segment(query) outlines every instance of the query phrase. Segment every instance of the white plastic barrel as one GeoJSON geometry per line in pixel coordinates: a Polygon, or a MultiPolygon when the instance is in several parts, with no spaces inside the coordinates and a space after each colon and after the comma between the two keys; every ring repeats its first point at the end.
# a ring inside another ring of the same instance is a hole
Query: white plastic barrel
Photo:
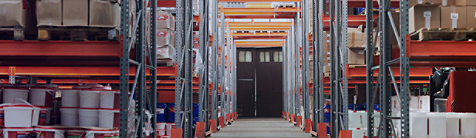
{"type": "Polygon", "coordinates": [[[349,111],[349,128],[362,128],[362,126],[361,121],[362,123],[361,117],[359,112],[355,111],[349,111]]]}
{"type": "Polygon", "coordinates": [[[358,112],[360,115],[361,124],[361,128],[367,128],[368,127],[367,122],[368,118],[367,120],[367,111],[358,111],[358,112]]]}
{"type": "Polygon", "coordinates": [[[476,113],[462,113],[461,116],[461,137],[464,138],[475,138],[476,136],[476,113]]]}
{"type": "Polygon", "coordinates": [[[39,106],[43,106],[52,107],[53,105],[53,101],[55,94],[55,88],[31,88],[30,91],[29,102],[33,105],[39,106]]]}
{"type": "Polygon", "coordinates": [[[79,120],[79,126],[88,127],[98,127],[99,125],[99,114],[98,109],[84,108],[80,108],[79,110],[78,108],[79,120]]]}
{"type": "Polygon", "coordinates": [[[61,125],[66,126],[78,126],[78,108],[72,107],[62,107],[61,109],[60,107],[61,117],[61,125]]]}
{"type": "Polygon", "coordinates": [[[16,127],[12,128],[4,128],[3,131],[3,137],[6,138],[27,138],[31,137],[31,136],[33,129],[30,127],[16,127]]]}
{"type": "Polygon", "coordinates": [[[442,113],[428,113],[429,121],[429,137],[432,138],[446,138],[446,114],[442,113]]]}
{"type": "Polygon", "coordinates": [[[458,113],[446,113],[446,137],[449,138],[459,138],[459,131],[460,123],[459,125],[460,114],[458,113]]]}
{"type": "MultiPolygon", "coordinates": [[[[118,91],[101,91],[100,94],[100,108],[109,108],[111,109],[115,107],[115,102],[116,96],[119,96],[118,91]]],[[[118,101],[117,103],[119,103],[118,101]]]]}
{"type": "Polygon", "coordinates": [[[35,126],[38,124],[39,114],[39,108],[35,107],[31,105],[21,104],[15,104],[13,105],[5,105],[4,108],[4,115],[5,119],[4,123],[5,127],[30,127],[35,126]]]}
{"type": "Polygon", "coordinates": [[[428,130],[428,116],[426,113],[422,113],[418,112],[416,113],[410,113],[410,137],[421,138],[427,138],[428,136],[427,132],[428,130]]]}
{"type": "Polygon", "coordinates": [[[80,108],[99,108],[100,106],[100,91],[98,90],[81,90],[79,91],[80,101],[80,108]]]}
{"type": "Polygon", "coordinates": [[[108,128],[112,128],[119,127],[119,109],[115,110],[116,109],[99,109],[99,127],[108,128]]]}
{"type": "Polygon", "coordinates": [[[78,95],[79,89],[61,89],[62,102],[61,105],[63,107],[74,107],[78,108],[79,106],[79,93],[78,95]]]}
{"type": "Polygon", "coordinates": [[[17,99],[21,99],[25,101],[29,100],[28,99],[29,88],[28,90],[28,88],[5,88],[3,91],[3,102],[6,103],[24,103],[20,100],[17,99]]]}

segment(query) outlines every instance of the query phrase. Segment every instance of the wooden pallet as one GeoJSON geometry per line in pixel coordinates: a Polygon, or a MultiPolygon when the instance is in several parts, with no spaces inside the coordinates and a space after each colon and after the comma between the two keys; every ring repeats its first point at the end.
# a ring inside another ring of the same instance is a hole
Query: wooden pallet
{"type": "Polygon", "coordinates": [[[279,5],[278,8],[294,8],[297,6],[294,4],[282,4],[284,5],[279,5]]]}
{"type": "Polygon", "coordinates": [[[174,65],[174,61],[170,59],[157,59],[157,62],[158,66],[162,66],[173,67],[174,65]]]}
{"type": "Polygon", "coordinates": [[[412,40],[418,40],[422,41],[433,40],[450,40],[461,41],[472,40],[476,39],[476,29],[474,28],[423,28],[419,30],[411,34],[410,33],[411,39],[412,40]]]}
{"type": "Polygon", "coordinates": [[[113,40],[118,40],[118,31],[113,28],[103,27],[83,27],[77,26],[73,27],[57,26],[42,26],[38,27],[38,40],[63,40],[82,41],[95,40],[93,41],[103,40],[105,41],[110,40],[115,41],[113,40]],[[108,38],[108,35],[112,35],[116,37],[113,38],[108,38]]]}
{"type": "Polygon", "coordinates": [[[24,32],[24,28],[20,27],[0,27],[0,40],[24,40],[25,38],[24,32]]]}

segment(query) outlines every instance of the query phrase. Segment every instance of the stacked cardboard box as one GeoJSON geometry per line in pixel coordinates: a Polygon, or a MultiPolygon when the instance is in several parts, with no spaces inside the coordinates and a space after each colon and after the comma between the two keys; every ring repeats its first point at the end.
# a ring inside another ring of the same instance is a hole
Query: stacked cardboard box
{"type": "Polygon", "coordinates": [[[120,12],[121,12],[119,4],[117,0],[37,0],[36,2],[37,26],[86,26],[105,27],[109,27],[118,28],[120,25],[120,12]]]}
{"type": "Polygon", "coordinates": [[[156,14],[157,14],[156,20],[157,40],[157,44],[156,42],[157,48],[157,58],[160,59],[172,59],[175,55],[175,47],[174,49],[175,43],[175,30],[174,32],[175,26],[175,19],[173,15],[171,13],[158,10],[156,14]]]}
{"type": "Polygon", "coordinates": [[[476,28],[476,24],[473,22],[476,22],[476,1],[472,0],[412,0],[410,5],[413,5],[409,10],[409,31],[412,32],[417,31],[422,28],[476,28]]]}
{"type": "Polygon", "coordinates": [[[35,0],[0,0],[0,26],[3,27],[23,27],[25,30],[25,32],[31,31],[31,30],[35,29],[36,22],[35,20],[34,7],[26,5],[34,5],[35,0]]]}

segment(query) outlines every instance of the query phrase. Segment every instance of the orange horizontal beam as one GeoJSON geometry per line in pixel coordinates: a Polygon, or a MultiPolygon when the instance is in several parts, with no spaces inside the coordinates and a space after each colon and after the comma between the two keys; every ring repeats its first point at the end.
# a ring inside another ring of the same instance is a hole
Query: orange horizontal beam
{"type": "Polygon", "coordinates": [[[227,22],[227,24],[231,27],[257,27],[264,26],[281,27],[288,27],[294,24],[292,23],[294,22],[227,22]]]}
{"type": "MultiPolygon", "coordinates": [[[[87,83],[92,84],[92,83],[101,84],[119,84],[120,82],[120,80],[116,80],[98,79],[51,79],[51,83],[54,84],[83,84],[87,83]]],[[[157,84],[162,85],[171,85],[175,84],[175,80],[157,80],[157,84]]],[[[193,84],[199,84],[199,78],[194,77],[193,80],[193,84]]],[[[37,80],[37,84],[46,84],[46,81],[44,80],[37,80]]],[[[134,80],[129,80],[129,83],[133,84],[134,80]]],[[[23,81],[21,82],[25,82],[28,80],[24,79],[20,79],[23,81]]],[[[149,83],[149,81],[146,82],[149,83]]]]}
{"type": "MultiPolygon", "coordinates": [[[[27,75],[40,76],[38,75],[45,76],[120,76],[120,67],[69,67],[65,66],[59,67],[48,67],[26,66],[16,66],[15,71],[16,75],[27,75]]],[[[176,72],[175,67],[157,67],[157,76],[175,76],[176,72]]],[[[0,66],[0,75],[9,75],[9,66],[0,66]]],[[[136,68],[132,67],[129,70],[129,75],[134,77],[136,68]]],[[[146,69],[146,72],[150,72],[149,69],[146,69]]],[[[149,73],[146,73],[146,75],[149,75],[149,73]]]]}
{"type": "Polygon", "coordinates": [[[285,31],[289,30],[290,26],[286,27],[280,27],[266,26],[262,25],[264,26],[248,27],[230,27],[230,30],[235,31],[285,31]]]}
{"type": "MultiPolygon", "coordinates": [[[[157,88],[159,90],[175,90],[175,85],[158,85],[157,88]]],[[[195,85],[193,87],[194,90],[198,90],[199,88],[199,86],[195,85]]]]}
{"type": "MultiPolygon", "coordinates": [[[[409,71],[409,77],[420,77],[424,78],[428,77],[433,74],[432,72],[432,68],[410,68],[409,71]]],[[[364,67],[357,67],[353,68],[347,68],[347,77],[352,78],[362,77],[366,77],[366,68],[364,67]]],[[[399,67],[395,67],[393,68],[392,69],[392,73],[393,71],[395,77],[399,77],[400,75],[400,69],[399,67]]],[[[374,70],[374,76],[377,76],[379,69],[375,69],[377,70],[374,70]]]]}
{"type": "MultiPolygon", "coordinates": [[[[349,79],[348,82],[348,84],[354,84],[352,85],[359,84],[367,84],[367,83],[365,79],[349,79]]],[[[430,81],[428,80],[410,80],[409,83],[412,84],[429,84],[430,81]]],[[[329,77],[325,77],[323,82],[325,85],[329,85],[330,79],[329,77]]],[[[398,79],[397,78],[396,83],[400,83],[400,80],[398,79]]],[[[376,80],[374,80],[374,83],[376,83],[376,80]]]]}
{"type": "Polygon", "coordinates": [[[224,8],[220,9],[220,12],[225,12],[225,15],[237,12],[243,12],[256,14],[263,13],[271,12],[273,13],[288,12],[293,13],[301,10],[299,9],[295,7],[296,8],[224,8]]]}
{"type": "Polygon", "coordinates": [[[122,56],[121,46],[118,41],[44,41],[28,40],[22,41],[4,40],[0,40],[0,56],[56,56],[69,56],[67,57],[75,56],[98,57],[118,57],[122,56]]]}
{"type": "Polygon", "coordinates": [[[411,58],[412,57],[453,57],[457,56],[472,57],[476,57],[476,42],[474,41],[420,41],[407,39],[407,56],[411,58]]]}

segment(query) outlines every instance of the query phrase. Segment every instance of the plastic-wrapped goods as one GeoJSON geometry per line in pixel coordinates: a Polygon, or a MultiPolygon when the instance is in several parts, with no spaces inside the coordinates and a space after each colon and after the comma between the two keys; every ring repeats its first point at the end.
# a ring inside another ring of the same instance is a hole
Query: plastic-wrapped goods
{"type": "Polygon", "coordinates": [[[37,25],[40,26],[46,25],[47,26],[61,26],[62,24],[62,0],[37,0],[36,5],[37,25]]]}
{"type": "Polygon", "coordinates": [[[88,26],[88,10],[84,10],[87,9],[88,9],[88,0],[63,0],[63,26],[88,26]]]}
{"type": "Polygon", "coordinates": [[[157,29],[168,29],[175,30],[175,19],[173,15],[168,12],[160,11],[158,9],[157,14],[156,20],[156,25],[157,29]]]}
{"type": "Polygon", "coordinates": [[[428,117],[426,113],[410,113],[410,137],[419,138],[426,138],[428,137],[427,130],[428,124],[427,119],[428,121],[428,117]]]}
{"type": "Polygon", "coordinates": [[[157,59],[174,59],[175,53],[175,48],[172,46],[167,46],[163,47],[157,48],[157,59]]]}
{"type": "Polygon", "coordinates": [[[33,16],[34,10],[33,12],[34,1],[32,2],[24,0],[0,0],[0,26],[11,27],[24,27],[27,29],[29,29],[25,27],[28,27],[35,26],[36,22],[32,21],[34,20],[33,16]]]}
{"type": "Polygon", "coordinates": [[[106,27],[119,27],[120,23],[121,17],[120,18],[121,10],[119,4],[117,0],[90,0],[89,7],[89,26],[106,27]]]}
{"type": "Polygon", "coordinates": [[[157,29],[157,47],[158,47],[174,46],[175,44],[175,35],[174,31],[173,31],[169,29],[157,29]]]}
{"type": "Polygon", "coordinates": [[[348,111],[349,113],[348,112],[349,116],[349,128],[362,128],[362,119],[360,115],[362,115],[359,112],[355,111],[348,111]]]}

